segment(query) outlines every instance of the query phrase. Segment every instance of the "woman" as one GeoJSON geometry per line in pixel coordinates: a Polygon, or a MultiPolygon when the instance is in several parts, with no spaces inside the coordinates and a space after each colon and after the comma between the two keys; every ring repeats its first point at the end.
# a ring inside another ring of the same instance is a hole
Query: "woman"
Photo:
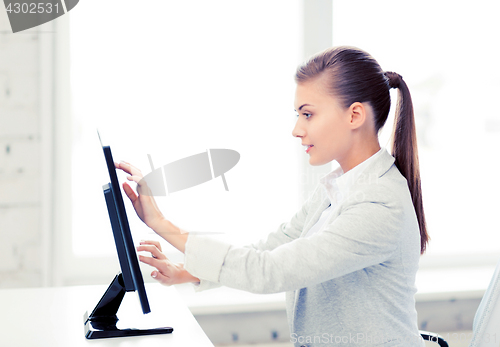
{"type": "Polygon", "coordinates": [[[151,275],[164,284],[194,282],[200,290],[222,285],[257,293],[286,292],[287,313],[291,340],[295,345],[423,346],[423,341],[419,338],[414,297],[416,291],[415,278],[420,254],[425,251],[428,238],[422,204],[418,158],[412,102],[408,88],[400,75],[383,71],[375,60],[366,52],[350,47],[336,47],[317,54],[297,70],[295,78],[297,83],[295,102],[298,119],[291,135],[300,139],[306,150],[311,165],[322,165],[336,160],[341,166],[324,177],[311,197],[288,223],[284,223],[266,239],[247,247],[237,247],[206,237],[191,235],[181,230],[163,217],[152,197],[141,194],[141,189],[147,189],[141,181],[142,173],[130,164],[122,162],[116,166],[129,174],[128,179],[138,183],[138,196],[126,182],[123,187],[141,219],[158,234],[186,255],[184,264],[172,264],[162,253],[158,242],[143,242],[137,250],[151,252],[153,257],[140,256],[140,260],[157,268],[151,275]],[[392,155],[379,145],[378,133],[386,121],[390,107],[390,87],[399,90],[393,137],[392,155]]]}

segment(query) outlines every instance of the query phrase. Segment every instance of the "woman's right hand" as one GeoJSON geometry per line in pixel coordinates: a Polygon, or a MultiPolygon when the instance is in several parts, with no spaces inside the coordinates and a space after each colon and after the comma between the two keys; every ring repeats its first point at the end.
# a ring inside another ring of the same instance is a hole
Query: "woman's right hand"
{"type": "Polygon", "coordinates": [[[137,247],[137,251],[143,251],[150,252],[152,256],[148,257],[140,255],[138,259],[142,262],[152,266],[158,269],[150,273],[152,277],[162,284],[169,286],[174,284],[178,284],[192,282],[199,282],[200,280],[187,272],[184,268],[182,263],[173,263],[162,253],[161,244],[157,241],[141,241],[139,246],[137,247]]]}
{"type": "Polygon", "coordinates": [[[126,194],[131,201],[136,212],[140,219],[149,227],[154,230],[165,219],[154,199],[151,192],[143,178],[142,172],[131,164],[123,161],[119,163],[115,163],[115,167],[122,170],[131,176],[127,176],[128,181],[133,181],[137,183],[137,195],[127,182],[123,183],[123,188],[126,194]]]}

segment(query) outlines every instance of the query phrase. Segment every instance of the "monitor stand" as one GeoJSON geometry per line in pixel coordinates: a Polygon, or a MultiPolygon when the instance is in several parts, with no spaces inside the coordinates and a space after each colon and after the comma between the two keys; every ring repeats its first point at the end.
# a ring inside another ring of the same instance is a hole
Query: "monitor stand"
{"type": "Polygon", "coordinates": [[[119,319],[116,314],[126,292],[121,271],[114,279],[90,315],[86,311],[84,315],[85,335],[86,339],[95,339],[116,337],[135,336],[172,333],[173,328],[169,327],[156,328],[152,329],[119,329],[115,326],[119,319]]]}

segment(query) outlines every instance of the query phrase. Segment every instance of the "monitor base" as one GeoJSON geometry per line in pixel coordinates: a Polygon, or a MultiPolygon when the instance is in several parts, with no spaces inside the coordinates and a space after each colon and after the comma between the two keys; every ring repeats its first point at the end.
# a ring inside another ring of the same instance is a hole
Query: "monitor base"
{"type": "Polygon", "coordinates": [[[85,337],[88,339],[95,339],[116,337],[135,336],[172,333],[173,328],[169,327],[156,328],[152,329],[118,329],[116,326],[118,319],[116,315],[126,291],[125,288],[122,273],[118,273],[90,315],[85,311],[84,318],[85,337]]]}

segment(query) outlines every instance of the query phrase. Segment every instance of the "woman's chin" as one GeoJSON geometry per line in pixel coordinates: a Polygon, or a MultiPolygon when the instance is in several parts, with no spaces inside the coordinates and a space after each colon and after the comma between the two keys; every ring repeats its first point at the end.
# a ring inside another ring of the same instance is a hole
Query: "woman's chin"
{"type": "Polygon", "coordinates": [[[318,158],[310,157],[309,160],[309,164],[312,166],[319,166],[327,164],[328,162],[323,161],[316,159],[318,158]]]}

